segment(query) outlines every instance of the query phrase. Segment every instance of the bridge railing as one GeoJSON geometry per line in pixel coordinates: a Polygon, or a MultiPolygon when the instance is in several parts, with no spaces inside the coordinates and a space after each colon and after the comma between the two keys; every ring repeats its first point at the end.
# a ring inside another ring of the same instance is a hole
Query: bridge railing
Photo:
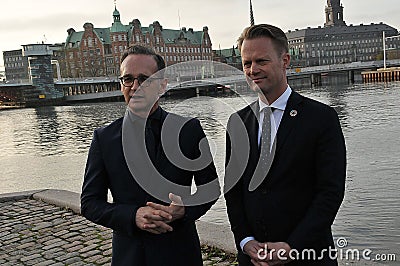
{"type": "Polygon", "coordinates": [[[60,80],[56,79],[54,79],[54,82],[57,83],[92,83],[111,82],[119,82],[118,77],[114,76],[116,77],[94,77],[76,78],[61,78],[60,80]]]}
{"type": "MultiPolygon", "coordinates": [[[[327,65],[307,67],[304,67],[292,69],[287,69],[287,76],[295,75],[299,75],[315,73],[330,72],[345,70],[354,70],[359,69],[361,70],[367,68],[379,68],[384,66],[383,60],[379,60],[377,61],[369,61],[363,62],[359,61],[355,62],[341,64],[327,65]]],[[[388,66],[400,66],[400,59],[396,59],[394,60],[388,60],[386,64],[388,66]]]]}
{"type": "Polygon", "coordinates": [[[16,80],[5,80],[0,84],[11,84],[9,85],[18,84],[32,84],[32,81],[29,79],[18,79],[16,80]]]}

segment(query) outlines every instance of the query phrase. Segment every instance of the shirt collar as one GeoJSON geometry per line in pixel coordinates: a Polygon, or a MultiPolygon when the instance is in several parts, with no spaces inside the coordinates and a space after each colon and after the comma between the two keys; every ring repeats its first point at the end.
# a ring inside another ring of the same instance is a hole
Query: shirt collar
{"type": "Polygon", "coordinates": [[[292,90],[289,85],[288,86],[285,91],[279,98],[269,105],[265,104],[260,98],[258,99],[259,105],[259,112],[263,112],[261,111],[266,107],[272,107],[279,110],[284,111],[286,107],[289,97],[292,91],[292,90]]]}
{"type": "Polygon", "coordinates": [[[148,117],[148,119],[161,120],[162,115],[161,108],[159,105],[156,110],[148,117]]]}

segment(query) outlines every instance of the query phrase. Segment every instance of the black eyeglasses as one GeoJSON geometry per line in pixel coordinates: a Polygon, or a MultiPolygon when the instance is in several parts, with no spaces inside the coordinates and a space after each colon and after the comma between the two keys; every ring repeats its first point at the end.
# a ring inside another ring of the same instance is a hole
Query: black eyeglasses
{"type": "Polygon", "coordinates": [[[154,80],[158,80],[163,78],[151,77],[150,77],[143,75],[139,75],[138,77],[134,77],[131,75],[124,75],[126,76],[119,77],[119,79],[122,85],[129,88],[133,86],[134,85],[134,81],[137,80],[139,85],[140,86],[145,87],[149,87],[154,80]]]}

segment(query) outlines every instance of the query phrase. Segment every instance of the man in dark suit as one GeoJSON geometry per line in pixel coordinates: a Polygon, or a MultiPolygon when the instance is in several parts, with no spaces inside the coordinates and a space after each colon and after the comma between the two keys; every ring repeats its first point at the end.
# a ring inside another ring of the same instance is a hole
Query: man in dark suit
{"type": "Polygon", "coordinates": [[[217,176],[207,142],[201,141],[206,138],[198,119],[187,119],[164,111],[158,104],[159,97],[166,88],[167,82],[163,74],[165,64],[162,57],[145,47],[136,45],[129,48],[121,58],[121,89],[128,107],[126,115],[107,126],[95,130],[88,156],[81,196],[81,207],[82,215],[91,221],[109,228],[113,229],[112,254],[112,265],[139,265],[143,266],[168,265],[175,266],[202,265],[202,259],[199,240],[194,221],[204,214],[218,198],[219,188],[217,176]],[[162,140],[162,134],[172,135],[178,145],[172,148],[181,152],[189,162],[184,168],[179,167],[179,162],[172,162],[162,140]],[[194,195],[200,192],[199,186],[209,183],[214,190],[213,200],[187,204],[191,198],[191,187],[193,178],[198,190],[194,195]],[[189,164],[205,154],[205,152],[209,159],[208,163],[202,168],[189,164]],[[179,133],[173,133],[164,127],[168,122],[181,128],[179,133]],[[109,189],[113,199],[110,203],[107,199],[109,189]],[[162,133],[162,129],[167,131],[162,133]]]}
{"type": "Polygon", "coordinates": [[[346,155],[344,139],[337,114],[333,108],[303,96],[293,91],[287,83],[286,71],[290,61],[287,39],[283,30],[271,25],[262,24],[246,28],[238,40],[244,71],[252,89],[258,93],[259,99],[231,116],[228,123],[227,134],[225,186],[224,190],[228,215],[238,251],[239,265],[255,265],[259,266],[272,265],[337,265],[331,228],[344,196],[346,167],[346,155]]]}

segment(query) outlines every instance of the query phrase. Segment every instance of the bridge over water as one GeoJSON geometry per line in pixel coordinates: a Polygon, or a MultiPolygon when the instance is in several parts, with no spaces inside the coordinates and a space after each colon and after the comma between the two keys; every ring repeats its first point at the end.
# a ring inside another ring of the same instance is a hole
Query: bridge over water
{"type": "MultiPolygon", "coordinates": [[[[198,74],[190,74],[179,76],[180,74],[173,73],[168,77],[169,81],[166,94],[167,96],[177,94],[187,94],[191,95],[213,93],[222,93],[229,89],[237,90],[246,86],[245,78],[242,72],[238,70],[234,70],[230,67],[219,71],[217,68],[208,73],[204,73],[198,74]]],[[[108,98],[121,98],[120,85],[117,77],[94,77],[77,79],[67,78],[54,81],[55,89],[59,91],[64,95],[60,102],[90,101],[108,98]]],[[[287,74],[289,80],[294,79],[307,79],[309,84],[320,85],[322,75],[341,73],[347,75],[349,82],[354,82],[354,77],[355,73],[360,73],[367,70],[375,70],[384,66],[383,60],[379,61],[357,62],[342,64],[288,69],[287,74]]],[[[41,97],[30,81],[18,81],[0,84],[0,104],[9,102],[22,103],[28,103],[29,101],[36,100],[41,97]]],[[[389,60],[385,63],[388,67],[395,66],[400,66],[400,60],[389,60]]]]}
{"type": "MultiPolygon", "coordinates": [[[[192,74],[190,80],[169,78],[167,90],[167,94],[178,94],[184,91],[196,94],[206,93],[210,91],[229,88],[235,90],[247,85],[242,71],[233,71],[230,69],[225,69],[222,74],[215,71],[214,75],[220,77],[211,77],[192,79],[197,76],[192,74]]],[[[119,82],[117,77],[108,78],[90,78],[75,80],[65,80],[56,82],[56,87],[63,87],[66,101],[90,100],[98,98],[117,97],[121,95],[119,82]]],[[[342,72],[347,74],[349,82],[354,82],[354,76],[356,71],[360,72],[366,70],[371,70],[383,67],[384,63],[381,59],[381,61],[356,62],[341,64],[289,69],[287,71],[288,79],[308,79],[310,84],[320,85],[322,75],[331,74],[342,72]]],[[[400,60],[391,60],[387,62],[387,66],[396,66],[400,65],[400,60]]]]}
{"type": "MultiPolygon", "coordinates": [[[[361,71],[374,70],[385,67],[383,59],[379,61],[355,62],[341,64],[327,65],[310,67],[289,69],[287,71],[287,76],[292,79],[301,78],[309,78],[311,84],[317,85],[321,85],[321,78],[323,75],[332,74],[343,73],[347,74],[348,79],[349,83],[354,83],[354,79],[355,73],[359,73],[361,79],[361,71]]],[[[400,66],[400,59],[390,60],[386,61],[386,67],[400,66]]]]}

